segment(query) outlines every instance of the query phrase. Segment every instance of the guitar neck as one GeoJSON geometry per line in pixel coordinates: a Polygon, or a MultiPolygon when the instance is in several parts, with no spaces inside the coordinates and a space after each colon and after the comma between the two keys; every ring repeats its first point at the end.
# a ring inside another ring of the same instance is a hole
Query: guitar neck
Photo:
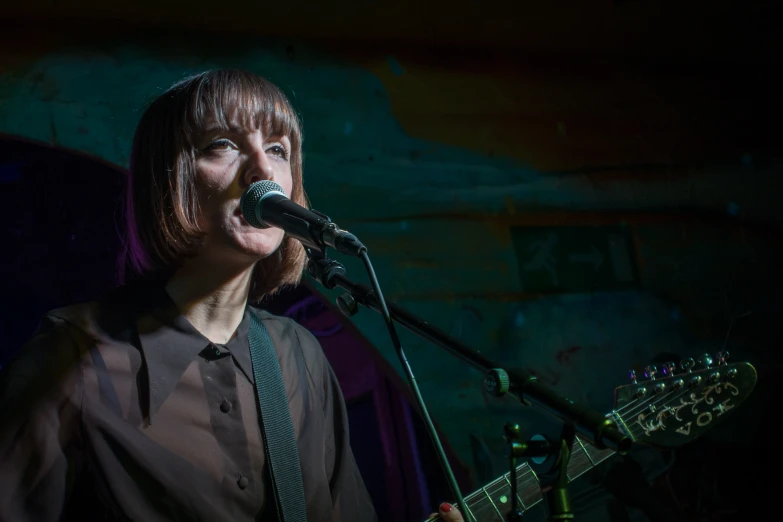
{"type": "MultiPolygon", "coordinates": [[[[704,368],[693,370],[695,362],[691,359],[682,360],[680,366],[684,372],[674,373],[674,363],[668,363],[664,378],[621,386],[615,390],[616,408],[608,417],[614,421],[631,436],[630,425],[638,432],[633,437],[634,442],[644,442],[663,448],[677,447],[701,435],[713,425],[715,420],[730,412],[745,400],[755,385],[757,378],[756,369],[749,362],[727,363],[724,359],[729,355],[722,352],[717,355],[721,363],[713,368],[709,354],[702,356],[704,368]]],[[[466,506],[477,522],[504,522],[511,510],[511,474],[505,474],[477,491],[465,497],[466,506]]],[[[567,469],[567,477],[570,482],[615,454],[613,450],[599,449],[577,436],[572,447],[567,469]]],[[[518,506],[521,511],[528,510],[542,500],[541,485],[534,471],[526,462],[515,468],[518,506]]]]}
{"type": "MultiPolygon", "coordinates": [[[[502,476],[475,492],[465,497],[465,501],[476,522],[505,522],[511,507],[510,472],[502,476]]],[[[572,448],[568,466],[568,480],[572,481],[615,454],[613,450],[600,450],[577,436],[572,448]]],[[[527,510],[542,500],[539,481],[535,473],[526,462],[516,468],[518,505],[521,511],[527,510]]]]}

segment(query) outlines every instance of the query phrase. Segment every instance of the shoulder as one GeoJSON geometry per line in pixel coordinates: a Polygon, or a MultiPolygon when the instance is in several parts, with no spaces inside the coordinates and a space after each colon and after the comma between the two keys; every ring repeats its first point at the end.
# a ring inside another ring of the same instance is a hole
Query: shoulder
{"type": "Polygon", "coordinates": [[[133,290],[126,287],[121,287],[112,290],[92,301],[74,304],[49,311],[44,317],[43,321],[57,324],[61,328],[69,330],[71,335],[81,344],[93,344],[128,335],[127,331],[134,323],[133,319],[139,304],[139,298],[133,290]]]}
{"type": "Polygon", "coordinates": [[[92,319],[95,315],[95,303],[79,303],[51,310],[46,313],[40,318],[37,328],[31,337],[19,351],[15,360],[21,359],[33,363],[43,365],[47,363],[73,361],[79,359],[85,349],[89,336],[85,335],[89,330],[92,319]]]}
{"type": "Polygon", "coordinates": [[[63,334],[75,335],[86,334],[95,329],[96,320],[99,315],[99,306],[96,301],[75,304],[51,310],[42,317],[40,328],[47,329],[56,329],[63,334]]]}
{"type": "Polygon", "coordinates": [[[119,336],[121,332],[126,331],[130,325],[127,302],[124,298],[126,294],[122,289],[116,289],[92,301],[77,303],[50,310],[40,318],[36,329],[26,343],[18,350],[9,367],[19,369],[23,366],[65,365],[83,358],[86,352],[98,344],[119,336]]]}
{"type": "Polygon", "coordinates": [[[69,307],[50,311],[40,319],[37,329],[24,345],[16,352],[7,366],[3,368],[0,374],[0,397],[2,401],[0,409],[21,410],[46,398],[54,399],[70,397],[77,393],[83,370],[82,362],[85,354],[89,349],[89,345],[79,329],[71,324],[69,320],[76,311],[76,307],[69,307]]]}

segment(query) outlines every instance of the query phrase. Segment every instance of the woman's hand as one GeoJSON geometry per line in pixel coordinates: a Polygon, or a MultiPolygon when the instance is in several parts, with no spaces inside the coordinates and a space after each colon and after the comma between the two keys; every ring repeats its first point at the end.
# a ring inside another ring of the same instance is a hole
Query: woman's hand
{"type": "Polygon", "coordinates": [[[440,516],[440,520],[447,522],[464,522],[462,515],[456,507],[450,504],[446,503],[442,503],[439,507],[439,513],[432,513],[428,519],[433,519],[440,516]]]}

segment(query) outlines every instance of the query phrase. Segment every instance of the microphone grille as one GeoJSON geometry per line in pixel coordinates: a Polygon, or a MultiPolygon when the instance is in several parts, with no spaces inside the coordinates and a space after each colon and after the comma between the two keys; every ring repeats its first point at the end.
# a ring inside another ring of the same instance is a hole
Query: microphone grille
{"type": "Polygon", "coordinates": [[[287,197],[281,186],[274,182],[267,180],[262,180],[251,184],[242,196],[240,200],[240,208],[243,215],[250,225],[257,228],[270,228],[262,219],[261,216],[262,205],[258,204],[265,198],[273,194],[281,195],[287,197]]]}

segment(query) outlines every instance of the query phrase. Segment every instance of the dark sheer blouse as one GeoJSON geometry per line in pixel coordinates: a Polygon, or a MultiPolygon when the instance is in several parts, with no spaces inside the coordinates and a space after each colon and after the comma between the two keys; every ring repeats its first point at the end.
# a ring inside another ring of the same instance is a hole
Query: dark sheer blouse
{"type": "Polygon", "coordinates": [[[238,522],[275,519],[267,477],[248,342],[249,314],[256,313],[271,334],[281,366],[299,450],[309,522],[375,522],[376,515],[350,449],[345,405],[337,380],[316,339],[306,329],[291,320],[249,307],[234,337],[225,345],[212,344],[181,315],[162,287],[142,285],[116,290],[100,301],[68,307],[48,313],[32,339],[0,376],[0,522],[75,520],[102,520],[238,522]]]}

